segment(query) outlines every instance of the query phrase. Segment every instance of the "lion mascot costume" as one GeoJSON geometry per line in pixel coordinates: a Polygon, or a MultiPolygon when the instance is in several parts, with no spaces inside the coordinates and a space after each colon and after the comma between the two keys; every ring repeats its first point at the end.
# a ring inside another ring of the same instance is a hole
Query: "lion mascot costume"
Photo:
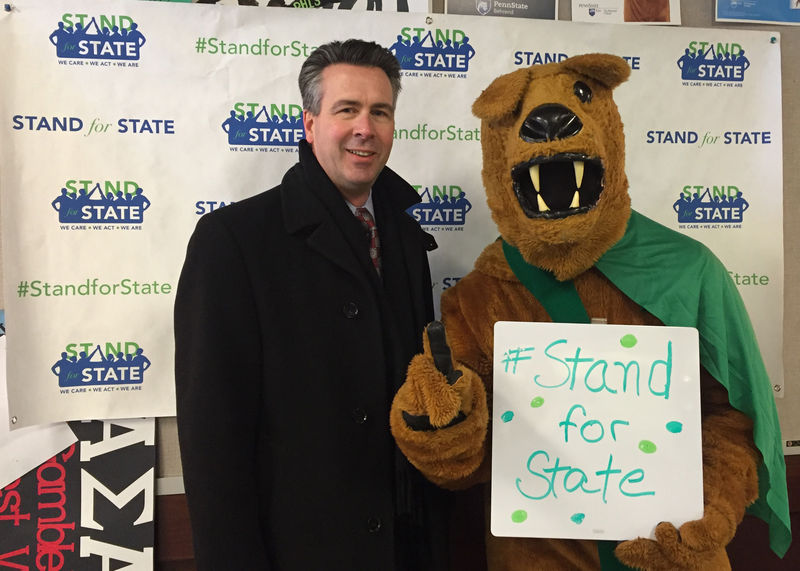
{"type": "Polygon", "coordinates": [[[660,225],[631,210],[626,174],[623,126],[612,96],[613,89],[628,78],[631,69],[621,57],[588,53],[556,63],[520,69],[495,79],[474,102],[473,112],[481,121],[484,188],[500,238],[483,250],[472,270],[441,298],[442,321],[430,325],[424,335],[424,352],[412,359],[405,382],[394,398],[390,419],[393,435],[404,454],[431,481],[453,491],[483,484],[487,500],[491,473],[490,426],[492,386],[493,327],[496,321],[585,322],[597,317],[609,324],[685,326],[698,328],[700,343],[704,516],[676,527],[653,514],[654,538],[631,538],[616,545],[605,541],[547,538],[485,537],[489,571],[606,569],[623,564],[633,568],[659,570],[731,568],[725,550],[747,510],[769,523],[772,549],[782,557],[790,541],[785,469],[772,390],[742,301],[722,264],[701,243],[660,225]]]}

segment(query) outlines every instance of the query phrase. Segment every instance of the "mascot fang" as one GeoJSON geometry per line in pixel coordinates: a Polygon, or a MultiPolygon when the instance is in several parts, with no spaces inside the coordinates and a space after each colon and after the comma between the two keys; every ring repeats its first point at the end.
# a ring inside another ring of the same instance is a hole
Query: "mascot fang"
{"type": "Polygon", "coordinates": [[[587,322],[596,317],[610,324],[696,327],[700,341],[704,517],[677,527],[653,514],[654,539],[631,538],[616,545],[603,541],[547,538],[486,537],[489,571],[541,569],[607,569],[624,566],[656,570],[731,568],[725,550],[747,510],[769,523],[771,548],[782,557],[791,541],[784,463],[771,387],[743,303],[723,264],[704,246],[631,210],[626,174],[623,126],[612,96],[613,89],[628,78],[631,70],[621,57],[590,53],[552,64],[520,69],[495,79],[474,102],[473,113],[482,120],[483,181],[491,213],[501,237],[484,249],[471,272],[441,296],[442,323],[431,324],[424,335],[424,352],[412,359],[405,382],[394,399],[390,419],[393,435],[404,454],[429,480],[451,490],[483,485],[488,499],[491,460],[489,421],[492,412],[493,328],[495,321],[587,322]]]}

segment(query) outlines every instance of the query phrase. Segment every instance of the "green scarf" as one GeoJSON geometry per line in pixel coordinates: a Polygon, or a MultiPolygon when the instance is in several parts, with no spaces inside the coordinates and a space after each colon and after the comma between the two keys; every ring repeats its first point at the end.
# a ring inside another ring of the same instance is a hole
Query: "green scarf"
{"type": "MultiPolygon", "coordinates": [[[[747,512],[764,520],[769,526],[770,547],[782,558],[791,542],[785,463],[780,438],[780,428],[770,382],[743,302],[725,267],[702,243],[663,226],[632,210],[625,235],[596,262],[595,267],[626,295],[667,325],[698,328],[701,363],[711,375],[727,388],[731,405],[749,416],[754,421],[754,441],[762,456],[762,462],[758,467],[759,497],[747,512]]],[[[505,256],[514,274],[540,301],[554,321],[588,323],[589,319],[572,282],[558,282],[552,274],[528,264],[515,248],[503,242],[505,256]],[[581,309],[564,307],[579,304],[581,309]]]]}

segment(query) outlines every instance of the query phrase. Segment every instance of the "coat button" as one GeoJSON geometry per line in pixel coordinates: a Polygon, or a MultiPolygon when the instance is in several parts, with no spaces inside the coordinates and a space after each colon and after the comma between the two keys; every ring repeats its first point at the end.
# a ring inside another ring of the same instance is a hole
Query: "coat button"
{"type": "Polygon", "coordinates": [[[367,529],[369,533],[376,533],[380,530],[382,523],[380,518],[376,517],[370,517],[367,521],[367,529]]]}
{"type": "Polygon", "coordinates": [[[365,410],[357,408],[352,411],[352,417],[356,424],[364,424],[367,420],[368,416],[365,410]]]}
{"type": "Polygon", "coordinates": [[[358,305],[354,302],[348,302],[343,305],[342,310],[346,318],[351,319],[355,318],[358,314],[359,310],[358,305]]]}

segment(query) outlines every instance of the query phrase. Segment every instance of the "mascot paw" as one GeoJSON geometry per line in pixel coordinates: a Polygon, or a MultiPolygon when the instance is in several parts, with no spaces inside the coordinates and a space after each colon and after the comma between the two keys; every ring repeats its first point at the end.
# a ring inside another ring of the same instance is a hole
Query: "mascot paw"
{"type": "Polygon", "coordinates": [[[677,530],[672,523],[662,522],[656,527],[655,540],[641,538],[621,543],[615,550],[615,554],[620,561],[633,568],[657,571],[680,570],[731,569],[725,549],[731,535],[727,518],[716,510],[707,506],[705,515],[702,519],[686,523],[677,530]]]}
{"type": "Polygon", "coordinates": [[[485,392],[482,381],[477,374],[460,364],[454,366],[443,325],[434,321],[426,330],[424,336],[424,354],[416,355],[410,364],[406,380],[396,395],[391,409],[390,420],[392,432],[400,448],[412,464],[431,480],[443,485],[466,477],[477,469],[483,459],[488,417],[485,392]]]}
{"type": "Polygon", "coordinates": [[[468,411],[462,411],[462,403],[471,406],[471,387],[464,378],[463,371],[454,368],[443,324],[435,320],[425,329],[424,346],[425,353],[415,357],[409,368],[407,387],[413,394],[406,394],[404,400],[408,408],[403,408],[402,413],[407,425],[413,430],[431,430],[448,427],[463,421],[468,411]]]}

